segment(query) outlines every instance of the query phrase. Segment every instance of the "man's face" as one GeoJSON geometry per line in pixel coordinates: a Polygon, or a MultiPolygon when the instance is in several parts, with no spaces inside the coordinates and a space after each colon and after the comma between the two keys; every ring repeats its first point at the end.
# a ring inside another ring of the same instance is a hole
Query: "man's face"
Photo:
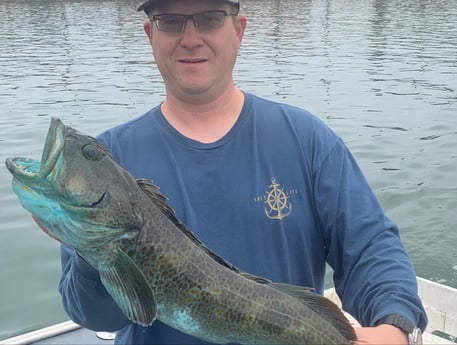
{"type": "MultiPolygon", "coordinates": [[[[194,25],[193,20],[187,20],[184,32],[174,33],[159,31],[154,23],[147,20],[143,26],[151,44],[155,61],[165,82],[167,93],[179,98],[185,97],[189,102],[196,96],[205,95],[209,97],[216,96],[221,93],[233,83],[232,72],[241,43],[246,23],[246,19],[242,14],[235,17],[227,16],[222,27],[211,31],[199,31],[194,25]]],[[[188,15],[211,10],[225,10],[228,14],[234,11],[227,3],[211,0],[177,0],[167,2],[160,7],[154,9],[153,14],[171,13],[188,15]]]]}

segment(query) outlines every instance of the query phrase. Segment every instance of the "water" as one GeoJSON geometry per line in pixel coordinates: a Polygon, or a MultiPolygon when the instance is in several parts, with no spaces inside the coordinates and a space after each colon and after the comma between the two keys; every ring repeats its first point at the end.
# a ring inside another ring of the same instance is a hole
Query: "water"
{"type": "MultiPolygon", "coordinates": [[[[457,288],[457,150],[457,1],[383,0],[312,1],[276,0],[245,0],[242,5],[250,20],[235,73],[236,83],[246,91],[306,108],[317,115],[342,136],[356,157],[389,216],[399,224],[405,245],[420,276],[457,288]]],[[[0,8],[0,158],[23,155],[39,158],[51,116],[61,117],[64,122],[92,135],[148,110],[163,98],[163,87],[142,28],[143,15],[135,11],[136,1],[1,0],[0,8]]],[[[43,326],[66,320],[56,288],[60,268],[58,244],[38,230],[11,190],[9,172],[0,167],[0,339],[43,326]]]]}

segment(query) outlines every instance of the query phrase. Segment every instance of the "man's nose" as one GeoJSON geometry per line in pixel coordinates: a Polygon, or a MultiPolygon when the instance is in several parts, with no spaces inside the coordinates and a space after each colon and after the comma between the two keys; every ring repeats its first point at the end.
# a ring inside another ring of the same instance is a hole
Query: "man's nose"
{"type": "Polygon", "coordinates": [[[194,20],[191,18],[187,18],[187,19],[184,26],[184,30],[182,34],[181,45],[186,46],[197,45],[202,43],[201,35],[200,35],[199,31],[195,25],[194,20]]]}

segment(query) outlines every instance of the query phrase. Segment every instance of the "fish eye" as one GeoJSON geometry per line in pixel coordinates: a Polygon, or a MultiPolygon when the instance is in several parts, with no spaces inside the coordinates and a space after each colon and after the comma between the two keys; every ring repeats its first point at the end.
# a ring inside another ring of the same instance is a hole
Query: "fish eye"
{"type": "Polygon", "coordinates": [[[82,153],[85,158],[89,160],[95,161],[100,159],[102,156],[97,148],[97,147],[92,144],[87,144],[82,147],[82,153]]]}

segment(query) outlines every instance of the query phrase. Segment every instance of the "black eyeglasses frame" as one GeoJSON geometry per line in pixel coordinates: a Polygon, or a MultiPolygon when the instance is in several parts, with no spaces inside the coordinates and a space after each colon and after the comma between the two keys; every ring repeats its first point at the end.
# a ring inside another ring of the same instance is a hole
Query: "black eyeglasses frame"
{"type": "Polygon", "coordinates": [[[233,12],[228,12],[224,10],[209,10],[188,15],[173,13],[163,13],[152,15],[148,15],[150,21],[155,23],[158,30],[163,32],[172,33],[180,33],[184,32],[188,20],[192,20],[195,27],[200,31],[209,31],[216,30],[223,26],[226,17],[231,16],[237,16],[239,13],[239,11],[233,12]],[[224,18],[218,26],[208,29],[202,29],[197,18],[200,16],[208,13],[212,13],[223,14],[223,19],[224,18]],[[181,28],[180,30],[164,30],[159,26],[160,19],[168,17],[169,16],[174,16],[178,18],[182,19],[181,28]]]}

